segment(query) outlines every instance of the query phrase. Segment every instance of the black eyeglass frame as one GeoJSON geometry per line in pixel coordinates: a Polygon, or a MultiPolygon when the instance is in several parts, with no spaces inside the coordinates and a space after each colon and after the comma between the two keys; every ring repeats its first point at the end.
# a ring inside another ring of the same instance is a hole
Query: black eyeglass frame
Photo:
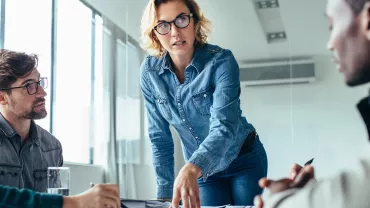
{"type": "Polygon", "coordinates": [[[38,89],[39,86],[43,88],[44,89],[46,89],[48,85],[47,82],[48,81],[47,77],[40,77],[39,80],[40,81],[29,83],[23,86],[12,87],[8,88],[0,88],[0,90],[9,90],[13,89],[26,88],[29,95],[32,95],[37,93],[38,89]],[[36,89],[34,93],[30,93],[30,86],[34,85],[35,83],[36,85],[36,89]],[[44,81],[44,86],[41,86],[41,81],[44,81]]]}
{"type": "Polygon", "coordinates": [[[190,19],[193,17],[193,13],[191,13],[187,15],[186,14],[182,14],[175,18],[173,21],[169,22],[165,21],[161,22],[155,26],[154,27],[153,29],[161,35],[165,35],[169,33],[170,32],[172,28],[172,24],[170,23],[174,23],[174,25],[178,28],[182,29],[187,27],[190,23],[190,19]],[[177,19],[181,17],[187,17],[188,19],[188,23],[187,25],[183,27],[179,27],[176,23],[176,20],[179,20],[177,19]],[[163,24],[169,24],[169,31],[165,33],[163,33],[163,34],[159,32],[157,28],[158,28],[159,24],[160,25],[163,24]]]}

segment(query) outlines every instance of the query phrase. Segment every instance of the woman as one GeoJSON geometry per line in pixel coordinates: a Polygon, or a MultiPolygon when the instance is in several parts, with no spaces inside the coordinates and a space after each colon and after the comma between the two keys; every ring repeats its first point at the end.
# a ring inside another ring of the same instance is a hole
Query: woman
{"type": "Polygon", "coordinates": [[[254,196],[263,192],[258,185],[258,180],[267,175],[267,159],[265,151],[253,126],[241,115],[240,102],[239,98],[240,94],[239,67],[232,53],[228,50],[206,43],[209,21],[205,18],[194,0],[150,0],[144,12],[141,25],[143,46],[151,55],[146,57],[141,67],[141,85],[148,116],[149,135],[152,145],[154,166],[157,179],[157,198],[162,199],[172,199],[172,207],[178,207],[180,199],[185,207],[214,206],[227,204],[242,205],[252,205],[254,196]],[[173,126],[182,142],[182,148],[186,163],[174,181],[174,145],[168,125],[173,126]]]}

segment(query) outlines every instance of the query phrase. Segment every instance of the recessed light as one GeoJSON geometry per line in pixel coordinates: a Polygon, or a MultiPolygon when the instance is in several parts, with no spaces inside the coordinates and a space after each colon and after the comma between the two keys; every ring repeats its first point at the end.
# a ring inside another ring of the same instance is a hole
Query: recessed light
{"type": "Polygon", "coordinates": [[[287,36],[286,38],[286,34],[283,30],[282,32],[279,32],[267,33],[267,40],[269,43],[277,41],[281,41],[286,40],[287,36]]]}
{"type": "Polygon", "coordinates": [[[278,8],[279,6],[278,1],[276,0],[265,0],[263,1],[256,1],[256,3],[259,9],[274,8],[278,8]]]}

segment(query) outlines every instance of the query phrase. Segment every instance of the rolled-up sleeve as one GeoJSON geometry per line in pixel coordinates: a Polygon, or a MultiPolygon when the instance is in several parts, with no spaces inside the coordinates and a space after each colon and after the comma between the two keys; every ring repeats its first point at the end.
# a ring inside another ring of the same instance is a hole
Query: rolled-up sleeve
{"type": "Polygon", "coordinates": [[[235,141],[239,126],[240,96],[239,66],[230,50],[222,50],[215,58],[212,64],[215,71],[213,79],[215,89],[213,95],[213,103],[211,108],[210,127],[209,134],[194,153],[188,161],[189,162],[199,167],[202,171],[203,179],[206,180],[208,176],[209,176],[220,171],[224,168],[225,164],[221,166],[219,162],[225,155],[235,141]],[[215,148],[216,146],[223,148],[215,148]]]}

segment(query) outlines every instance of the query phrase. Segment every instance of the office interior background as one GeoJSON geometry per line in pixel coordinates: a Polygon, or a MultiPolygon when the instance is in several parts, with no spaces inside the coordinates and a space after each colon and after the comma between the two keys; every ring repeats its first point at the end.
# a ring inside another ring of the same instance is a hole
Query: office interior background
{"type": "MultiPolygon", "coordinates": [[[[65,165],[71,167],[71,194],[77,194],[89,188],[90,183],[119,183],[121,197],[136,199],[155,199],[156,183],[152,164],[150,143],[147,132],[147,122],[140,87],[140,66],[147,53],[140,48],[140,19],[147,0],[0,0],[0,48],[39,54],[39,72],[49,78],[47,103],[48,117],[36,122],[57,137],[62,142],[65,165]]],[[[325,12],[326,0],[197,0],[207,18],[211,20],[213,28],[209,38],[209,42],[231,50],[239,62],[241,77],[241,105],[243,113],[256,128],[266,149],[269,163],[268,176],[274,178],[286,176],[292,163],[302,164],[313,157],[317,179],[329,176],[340,170],[353,167],[358,158],[369,156],[369,143],[365,127],[356,108],[356,103],[368,94],[368,85],[352,88],[347,87],[331,59],[332,54],[325,48],[329,33],[325,12]]],[[[175,144],[176,173],[184,163],[179,139],[173,133],[175,144]]]]}

